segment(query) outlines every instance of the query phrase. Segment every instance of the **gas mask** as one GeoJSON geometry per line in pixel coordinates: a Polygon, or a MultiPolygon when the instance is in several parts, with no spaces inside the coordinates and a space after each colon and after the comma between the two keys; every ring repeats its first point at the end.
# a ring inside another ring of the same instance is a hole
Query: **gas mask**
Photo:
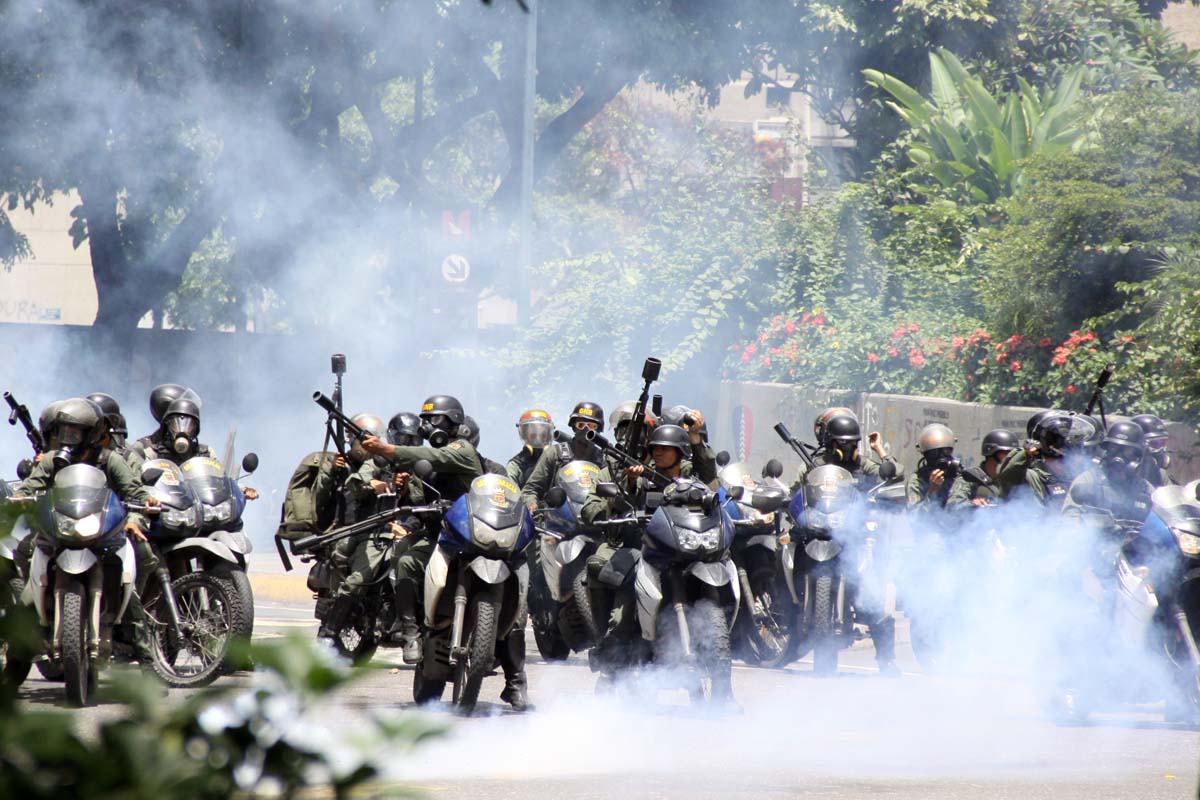
{"type": "Polygon", "coordinates": [[[1138,448],[1120,445],[1106,444],[1103,451],[1102,463],[1106,472],[1111,479],[1128,480],[1137,475],[1142,463],[1142,453],[1138,448]]]}
{"type": "Polygon", "coordinates": [[[838,463],[856,463],[858,456],[858,452],[859,442],[856,440],[833,440],[830,452],[838,463]]]}
{"type": "Polygon", "coordinates": [[[1156,438],[1152,439],[1147,439],[1146,446],[1148,452],[1158,466],[1162,469],[1168,469],[1171,462],[1171,457],[1167,449],[1168,440],[1165,438],[1156,438]]]}
{"type": "Polygon", "coordinates": [[[199,422],[193,417],[182,415],[171,415],[165,421],[165,426],[172,449],[179,456],[185,455],[196,448],[196,439],[199,429],[199,422]]]}
{"type": "Polygon", "coordinates": [[[84,449],[85,430],[80,426],[63,424],[58,426],[56,437],[59,443],[59,447],[51,456],[53,467],[57,470],[75,463],[79,455],[84,449]]]}
{"type": "Polygon", "coordinates": [[[441,426],[448,424],[449,419],[444,415],[436,414],[422,420],[420,426],[420,434],[432,447],[437,448],[445,447],[450,442],[450,433],[441,426]]]}

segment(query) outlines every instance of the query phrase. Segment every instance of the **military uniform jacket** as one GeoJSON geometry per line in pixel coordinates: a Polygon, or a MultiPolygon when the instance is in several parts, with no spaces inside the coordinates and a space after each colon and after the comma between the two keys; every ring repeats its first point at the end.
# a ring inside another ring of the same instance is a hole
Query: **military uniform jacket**
{"type": "Polygon", "coordinates": [[[1143,521],[1149,513],[1151,507],[1150,496],[1154,488],[1142,478],[1136,477],[1127,483],[1119,483],[1111,480],[1100,467],[1095,467],[1082,474],[1071,483],[1063,504],[1063,516],[1071,518],[1082,518],[1090,508],[1109,512],[1115,519],[1143,521]]]}
{"type": "Polygon", "coordinates": [[[1018,449],[1013,451],[1000,466],[996,480],[1002,498],[1006,500],[1024,495],[1031,495],[1042,505],[1052,510],[1061,510],[1070,485],[1056,476],[1041,457],[1031,458],[1026,450],[1018,449]]]}
{"type": "Polygon", "coordinates": [[[570,443],[557,442],[543,448],[528,478],[523,484],[518,482],[522,489],[521,500],[528,506],[536,506],[554,484],[559,468],[573,460],[585,460],[602,467],[606,464],[604,453],[599,447],[589,443],[587,453],[582,456],[577,455],[570,443]]]}
{"type": "Polygon", "coordinates": [[[976,499],[994,500],[1000,498],[1000,488],[992,478],[980,467],[976,466],[962,471],[956,478],[950,490],[946,505],[947,509],[961,509],[972,505],[972,501],[976,499]]]}
{"type": "Polygon", "coordinates": [[[532,450],[529,446],[525,446],[508,461],[505,468],[505,473],[509,479],[517,485],[523,488],[528,481],[541,455],[546,448],[532,450]]]}
{"type": "MultiPolygon", "coordinates": [[[[851,472],[858,484],[860,491],[871,489],[876,485],[903,476],[904,468],[893,456],[888,455],[881,462],[870,458],[865,459],[860,455],[856,464],[848,465],[828,457],[822,449],[813,456],[817,466],[830,465],[840,466],[851,472]]],[[[809,469],[806,464],[801,464],[792,487],[793,492],[801,487],[809,469]]]]}
{"type": "Polygon", "coordinates": [[[468,492],[474,479],[484,474],[483,464],[478,453],[468,440],[459,438],[452,441],[444,447],[438,448],[426,446],[396,446],[394,455],[390,459],[392,465],[397,471],[412,472],[417,461],[428,460],[436,473],[429,481],[441,494],[443,500],[454,501],[468,492]]]}
{"type": "MultiPolygon", "coordinates": [[[[150,498],[149,492],[142,483],[139,475],[132,471],[124,458],[117,451],[104,449],[93,464],[104,472],[109,486],[123,502],[140,505],[144,505],[150,498]]],[[[46,457],[33,467],[33,471],[21,484],[22,493],[36,495],[49,491],[53,484],[55,473],[52,458],[46,457]]],[[[135,524],[144,531],[147,527],[146,519],[139,513],[130,511],[126,520],[135,524]]]]}

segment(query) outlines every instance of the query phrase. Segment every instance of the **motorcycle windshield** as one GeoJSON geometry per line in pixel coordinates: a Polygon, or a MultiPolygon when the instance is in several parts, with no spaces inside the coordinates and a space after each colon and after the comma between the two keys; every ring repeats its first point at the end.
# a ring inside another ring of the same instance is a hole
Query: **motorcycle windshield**
{"type": "Polygon", "coordinates": [[[194,505],[195,500],[186,480],[182,469],[174,463],[164,459],[156,459],[145,462],[142,468],[143,476],[151,469],[161,470],[161,475],[154,484],[146,484],[152,496],[165,506],[176,509],[185,509],[194,505]]]}
{"type": "Polygon", "coordinates": [[[848,508],[856,502],[858,495],[855,479],[846,469],[832,465],[823,465],[814,469],[806,475],[804,489],[806,507],[824,514],[828,514],[848,508]]]}
{"type": "Polygon", "coordinates": [[[573,515],[578,518],[583,504],[600,481],[600,467],[590,462],[578,460],[570,462],[559,470],[556,482],[564,491],[567,497],[567,502],[573,515]]]}
{"type": "Polygon", "coordinates": [[[108,503],[110,494],[105,473],[93,466],[82,464],[76,464],[64,468],[57,473],[50,494],[50,502],[55,512],[67,517],[78,520],[89,515],[104,511],[108,503]]]}
{"type": "Polygon", "coordinates": [[[195,457],[182,464],[182,473],[187,484],[195,498],[206,505],[219,505],[232,497],[231,483],[219,461],[209,457],[195,457]]]}
{"type": "Polygon", "coordinates": [[[520,501],[520,491],[516,485],[503,476],[488,474],[475,479],[472,483],[468,498],[468,505],[473,517],[484,522],[493,529],[501,529],[519,525],[524,506],[520,501]]]}
{"type": "Polygon", "coordinates": [[[762,513],[752,506],[753,492],[768,488],[785,488],[782,483],[776,479],[756,479],[746,464],[742,462],[728,464],[719,472],[718,477],[722,488],[727,490],[738,485],[745,489],[741,501],[729,500],[724,504],[731,519],[752,521],[758,523],[768,523],[774,520],[774,513],[762,513]]]}

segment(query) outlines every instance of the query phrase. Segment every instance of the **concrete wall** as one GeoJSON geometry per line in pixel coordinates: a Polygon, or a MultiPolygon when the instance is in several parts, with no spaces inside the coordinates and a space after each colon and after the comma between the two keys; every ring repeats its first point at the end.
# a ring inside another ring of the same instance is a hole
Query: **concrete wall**
{"type": "MultiPolygon", "coordinates": [[[[716,418],[708,423],[714,447],[728,450],[736,459],[749,461],[754,469],[772,457],[781,459],[789,473],[800,464],[798,459],[773,431],[774,424],[782,420],[799,440],[813,442],[813,420],[822,409],[832,405],[844,405],[855,410],[863,422],[864,432],[879,430],[888,448],[910,471],[920,458],[915,444],[920,431],[926,424],[938,422],[948,425],[958,436],[957,450],[967,466],[978,462],[981,437],[994,428],[1008,428],[1023,438],[1026,420],[1039,409],[1030,407],[995,406],[924,397],[814,390],[793,384],[722,382],[716,418]]],[[[1173,455],[1172,477],[1181,482],[1200,477],[1200,441],[1191,426],[1169,422],[1173,455]]]]}
{"type": "Polygon", "coordinates": [[[73,246],[69,230],[74,221],[69,212],[79,204],[78,194],[57,194],[53,204],[39,204],[34,213],[19,207],[8,214],[15,229],[26,236],[33,251],[33,259],[16,263],[10,271],[0,270],[0,322],[75,325],[92,325],[97,312],[98,303],[89,250],[86,243],[76,250],[73,246]]]}

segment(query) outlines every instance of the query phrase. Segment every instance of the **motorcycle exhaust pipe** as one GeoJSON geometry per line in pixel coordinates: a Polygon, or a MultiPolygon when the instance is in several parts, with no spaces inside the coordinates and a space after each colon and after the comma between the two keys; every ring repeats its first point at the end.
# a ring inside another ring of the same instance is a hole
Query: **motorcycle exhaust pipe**
{"type": "Polygon", "coordinates": [[[101,623],[100,623],[103,592],[103,569],[98,566],[89,574],[89,611],[88,654],[90,658],[98,658],[99,652],[101,623]]]}
{"type": "Polygon", "coordinates": [[[462,645],[462,639],[467,601],[465,574],[460,574],[455,590],[450,653],[452,663],[456,662],[461,655],[462,645]]]}
{"type": "Polygon", "coordinates": [[[756,623],[760,621],[764,614],[764,612],[752,591],[748,578],[748,573],[744,567],[738,567],[738,578],[744,600],[749,606],[752,618],[756,623]]]}
{"type": "Polygon", "coordinates": [[[1200,671],[1200,650],[1194,637],[1187,616],[1186,611],[1177,605],[1176,606],[1173,613],[1182,638],[1188,650],[1194,669],[1200,671]]]}

